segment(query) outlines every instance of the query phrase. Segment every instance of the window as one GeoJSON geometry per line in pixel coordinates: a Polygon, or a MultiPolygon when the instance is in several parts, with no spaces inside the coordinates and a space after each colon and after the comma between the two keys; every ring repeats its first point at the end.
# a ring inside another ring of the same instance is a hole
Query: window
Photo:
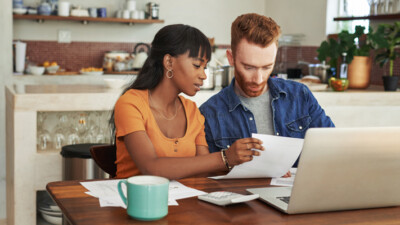
{"type": "Polygon", "coordinates": [[[338,17],[364,16],[370,15],[370,3],[375,0],[327,0],[327,34],[338,33],[343,30],[347,30],[350,32],[354,32],[355,26],[360,25],[366,27],[368,32],[369,20],[361,20],[339,21],[333,21],[333,18],[338,17]]]}

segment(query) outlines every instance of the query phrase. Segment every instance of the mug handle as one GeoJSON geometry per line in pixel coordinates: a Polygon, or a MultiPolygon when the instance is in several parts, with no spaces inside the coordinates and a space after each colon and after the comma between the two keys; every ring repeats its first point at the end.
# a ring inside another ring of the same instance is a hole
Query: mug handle
{"type": "Polygon", "coordinates": [[[127,207],[127,199],[122,190],[122,183],[124,183],[127,187],[127,181],[125,180],[121,180],[120,182],[119,180],[118,187],[118,191],[121,198],[127,207]]]}

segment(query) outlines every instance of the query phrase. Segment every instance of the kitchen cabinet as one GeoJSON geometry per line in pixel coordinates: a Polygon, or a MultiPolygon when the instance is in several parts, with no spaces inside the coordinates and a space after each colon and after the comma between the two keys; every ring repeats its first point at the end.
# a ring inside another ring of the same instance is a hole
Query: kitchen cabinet
{"type": "MultiPolygon", "coordinates": [[[[121,93],[119,89],[111,90],[102,85],[74,85],[17,85],[17,90],[10,86],[6,86],[6,163],[7,211],[8,225],[29,225],[36,224],[36,191],[44,190],[48,182],[62,180],[62,158],[58,150],[37,150],[37,123],[38,113],[43,112],[88,111],[110,111],[121,93]]],[[[317,100],[338,127],[396,126],[400,126],[400,117],[391,115],[400,115],[400,91],[394,92],[384,92],[382,87],[372,87],[366,90],[350,90],[343,92],[334,92],[330,90],[312,92],[317,100]]],[[[199,106],[219,90],[203,90],[190,98],[199,106]]]]}
{"type": "Polygon", "coordinates": [[[14,14],[13,17],[14,20],[35,20],[39,22],[43,22],[47,20],[60,21],[77,21],[86,24],[89,22],[93,22],[114,23],[125,23],[130,25],[137,24],[147,24],[160,23],[164,23],[164,20],[154,19],[128,19],[116,18],[108,17],[104,18],[92,17],[80,17],[70,16],[66,17],[56,16],[32,15],[18,15],[14,14]]]}

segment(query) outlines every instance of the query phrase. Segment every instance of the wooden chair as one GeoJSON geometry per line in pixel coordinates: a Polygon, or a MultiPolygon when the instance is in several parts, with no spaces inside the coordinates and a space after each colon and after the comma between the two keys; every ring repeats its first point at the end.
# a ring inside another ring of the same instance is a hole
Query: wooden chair
{"type": "Polygon", "coordinates": [[[90,152],[93,159],[100,168],[104,171],[109,174],[111,178],[115,177],[116,175],[116,163],[115,165],[116,157],[116,146],[114,145],[98,145],[90,147],[90,152]]]}

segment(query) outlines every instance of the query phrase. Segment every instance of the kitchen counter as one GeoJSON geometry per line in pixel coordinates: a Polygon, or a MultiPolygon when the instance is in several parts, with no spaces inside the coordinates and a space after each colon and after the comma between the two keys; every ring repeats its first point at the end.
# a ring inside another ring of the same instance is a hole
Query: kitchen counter
{"type": "MultiPolygon", "coordinates": [[[[48,182],[62,180],[62,158],[59,152],[55,150],[43,151],[38,151],[36,147],[37,125],[37,112],[75,111],[106,111],[111,110],[121,93],[122,89],[112,89],[100,84],[96,85],[69,84],[65,85],[51,84],[42,85],[24,84],[16,82],[14,87],[6,87],[6,131],[7,135],[6,152],[6,177],[7,195],[7,216],[10,221],[9,225],[20,224],[28,225],[36,223],[36,191],[43,190],[48,182]]],[[[384,92],[381,87],[372,87],[366,90],[350,90],[343,92],[334,92],[328,89],[313,92],[318,101],[335,123],[337,127],[372,126],[400,126],[400,103],[400,91],[394,92],[384,92]]],[[[193,97],[188,97],[200,105],[219,90],[207,91],[203,90],[193,97]]]]}

